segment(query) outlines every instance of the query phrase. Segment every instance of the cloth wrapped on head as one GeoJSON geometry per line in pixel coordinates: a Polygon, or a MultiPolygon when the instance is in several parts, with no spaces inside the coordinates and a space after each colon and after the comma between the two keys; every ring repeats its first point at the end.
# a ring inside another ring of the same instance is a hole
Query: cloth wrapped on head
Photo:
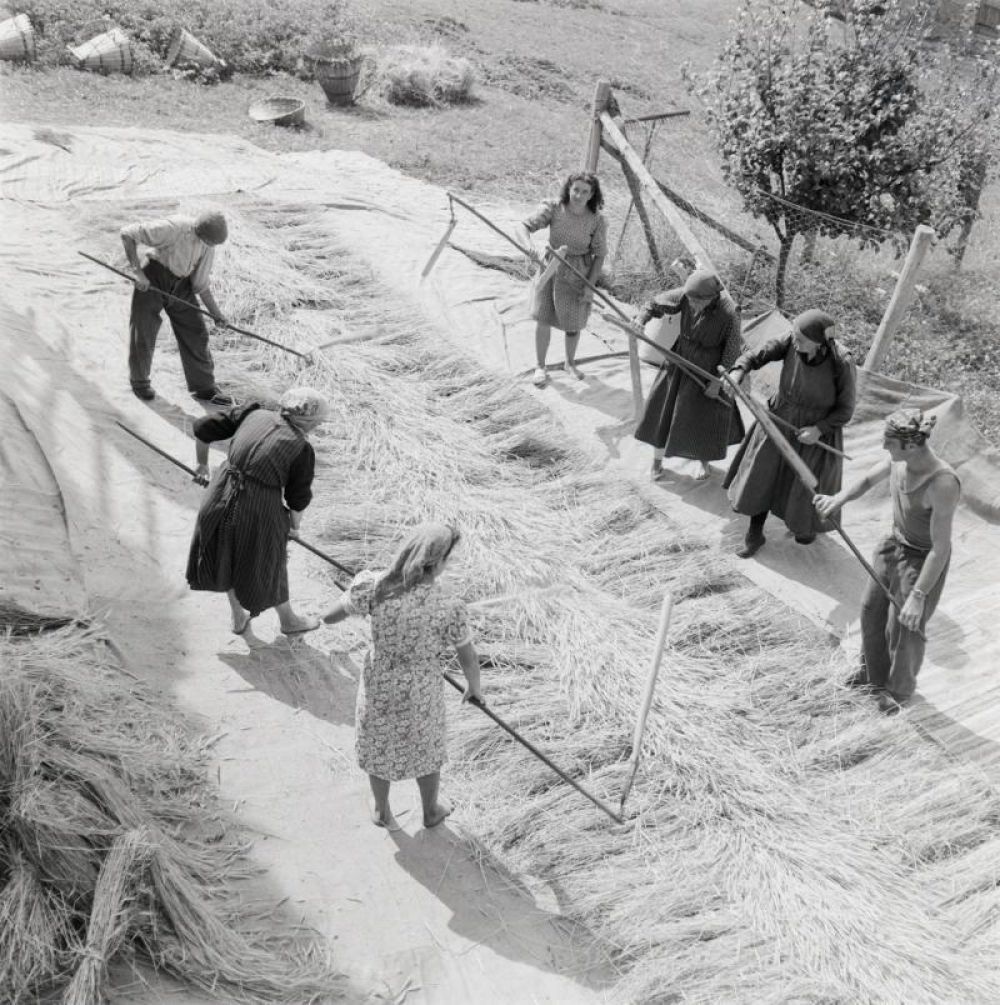
{"type": "Polygon", "coordinates": [[[892,413],[885,419],[885,435],[906,443],[922,443],[926,441],[935,425],[938,417],[934,415],[925,415],[921,410],[914,408],[903,408],[892,413]]]}
{"type": "Polygon", "coordinates": [[[686,280],[683,288],[685,295],[704,300],[712,299],[722,291],[723,285],[717,274],[712,270],[700,269],[691,273],[686,280]]]}
{"type": "Polygon", "coordinates": [[[315,419],[319,421],[323,421],[328,418],[330,409],[329,405],[325,397],[313,388],[305,386],[297,386],[286,391],[281,397],[279,402],[281,414],[285,417],[315,419]]]}
{"type": "Polygon", "coordinates": [[[830,314],[818,309],[809,309],[797,315],[792,321],[793,327],[802,335],[811,341],[822,345],[828,342],[827,330],[836,325],[836,321],[830,314]]]}
{"type": "Polygon", "coordinates": [[[223,214],[217,210],[210,210],[200,213],[195,220],[195,232],[199,238],[209,244],[216,245],[224,243],[228,236],[228,229],[226,220],[223,214]]]}
{"type": "Polygon", "coordinates": [[[382,582],[390,590],[394,586],[406,589],[420,582],[427,573],[431,571],[447,558],[460,537],[460,532],[452,526],[437,522],[426,522],[417,526],[404,542],[382,582]]]}

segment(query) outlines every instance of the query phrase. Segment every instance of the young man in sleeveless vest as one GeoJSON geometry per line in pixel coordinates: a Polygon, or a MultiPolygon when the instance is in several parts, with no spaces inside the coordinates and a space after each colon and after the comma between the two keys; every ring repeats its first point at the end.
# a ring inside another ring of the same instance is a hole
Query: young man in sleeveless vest
{"type": "Polygon", "coordinates": [[[813,502],[822,517],[834,515],[845,503],[860,497],[875,485],[888,479],[893,507],[893,530],[877,547],[873,560],[875,572],[891,593],[899,608],[891,604],[884,591],[870,581],[861,606],[862,649],[860,670],[850,683],[877,689],[879,709],[893,715],[913,695],[926,644],[925,627],[941,596],[950,559],[953,520],[960,496],[960,482],[954,470],[934,453],[927,441],[936,419],[915,409],[901,409],[886,418],[883,445],[889,456],[854,484],[833,496],[817,495],[813,502]]]}

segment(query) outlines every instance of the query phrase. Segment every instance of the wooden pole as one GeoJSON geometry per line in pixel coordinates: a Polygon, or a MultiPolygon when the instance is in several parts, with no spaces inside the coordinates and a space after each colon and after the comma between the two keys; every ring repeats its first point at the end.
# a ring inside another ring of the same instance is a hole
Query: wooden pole
{"type": "Polygon", "coordinates": [[[457,224],[457,218],[452,211],[451,218],[442,237],[435,248],[420,274],[420,282],[423,281],[433,268],[451,236],[457,224]]]}
{"type": "Polygon", "coordinates": [[[648,197],[664,216],[679,238],[691,254],[700,261],[702,267],[716,271],[710,257],[695,236],[677,208],[666,197],[629,143],[617,124],[607,111],[600,113],[600,120],[605,136],[615,146],[622,157],[629,166],[648,197]]]}
{"type": "MultiPolygon", "coordinates": [[[[210,318],[222,327],[275,347],[289,354],[314,362],[313,353],[305,353],[262,336],[250,331],[226,322],[218,322],[212,313],[196,306],[184,299],[150,285],[150,290],[167,299],[180,303],[201,314],[210,318]]],[[[134,276],[82,251],[76,253],[92,262],[124,278],[134,285],[134,276]]]]}
{"type": "MultiPolygon", "coordinates": [[[[124,431],[159,455],[173,464],[194,478],[196,474],[195,470],[169,453],[141,435],[119,420],[115,420],[116,424],[124,431]]],[[[356,572],[342,564],[328,554],[299,537],[289,537],[296,543],[342,572],[353,577],[356,572]]],[[[341,589],[346,589],[346,585],[337,580],[337,584],[341,589]]]]}
{"type": "Polygon", "coordinates": [[[655,270],[661,280],[665,278],[665,272],[660,254],[656,242],[650,218],[642,197],[642,189],[635,175],[623,160],[622,165],[623,173],[630,191],[632,201],[640,220],[655,270]]]}
{"type": "Polygon", "coordinates": [[[641,752],[641,743],[649,711],[651,707],[653,696],[671,619],[673,604],[672,592],[665,593],[662,604],[656,639],[643,699],[638,714],[633,736],[632,749],[629,764],[629,772],[620,801],[619,815],[623,814],[624,806],[632,787],[637,770],[641,752]]]}
{"type": "Polygon", "coordinates": [[[638,344],[634,331],[628,331],[628,352],[630,372],[630,378],[632,386],[634,414],[636,422],[640,421],[644,413],[644,398],[642,386],[640,360],[638,350],[638,344]]]}
{"type": "Polygon", "coordinates": [[[606,113],[612,94],[611,83],[605,80],[599,80],[596,85],[592,105],[592,118],[584,166],[587,171],[596,172],[601,147],[602,129],[602,115],[606,113]]]}
{"type": "MultiPolygon", "coordinates": [[[[811,493],[815,493],[818,483],[817,477],[776,426],[768,409],[747,392],[720,367],[720,377],[725,384],[729,385],[737,398],[741,400],[764,430],[796,475],[811,493]]],[[[833,527],[898,613],[900,606],[889,589],[881,580],[873,568],[844,530],[837,517],[831,517],[827,520],[833,527]]]]}
{"type": "Polygon", "coordinates": [[[912,300],[918,272],[926,254],[936,238],[934,229],[925,225],[919,225],[916,229],[903,267],[889,303],[865,360],[863,369],[867,371],[876,371],[881,367],[888,352],[892,338],[912,300]]]}
{"type": "MultiPolygon", "coordinates": [[[[610,817],[614,821],[619,824],[623,822],[622,818],[603,802],[592,794],[560,768],[547,756],[490,709],[484,702],[471,697],[468,703],[483,712],[513,738],[561,778],[610,817]]],[[[443,676],[447,683],[463,694],[465,689],[457,679],[446,671],[443,671],[443,676]]]]}

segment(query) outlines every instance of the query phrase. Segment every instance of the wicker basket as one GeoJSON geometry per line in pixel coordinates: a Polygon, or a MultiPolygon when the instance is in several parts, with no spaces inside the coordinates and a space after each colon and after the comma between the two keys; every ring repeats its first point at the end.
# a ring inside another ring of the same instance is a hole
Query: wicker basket
{"type": "Polygon", "coordinates": [[[224,61],[215,56],[203,43],[185,29],[177,28],[173,35],[165,61],[166,67],[193,67],[201,69],[215,68],[220,69],[225,65],[224,61]]]}
{"type": "Polygon", "coordinates": [[[0,22],[0,59],[30,62],[35,59],[35,42],[33,29],[29,19],[26,14],[21,14],[0,22]]]}
{"type": "Polygon", "coordinates": [[[339,45],[329,45],[305,54],[305,59],[323,90],[329,103],[335,105],[349,105],[354,102],[364,58],[350,42],[339,45]]]}
{"type": "Polygon", "coordinates": [[[249,117],[257,122],[290,127],[298,127],[303,125],[305,121],[305,103],[299,99],[279,97],[271,97],[253,104],[248,111],[249,117]]]}
{"type": "Polygon", "coordinates": [[[133,69],[133,56],[129,37],[118,28],[113,28],[81,44],[68,47],[77,68],[107,73],[112,72],[131,73],[133,69]]]}

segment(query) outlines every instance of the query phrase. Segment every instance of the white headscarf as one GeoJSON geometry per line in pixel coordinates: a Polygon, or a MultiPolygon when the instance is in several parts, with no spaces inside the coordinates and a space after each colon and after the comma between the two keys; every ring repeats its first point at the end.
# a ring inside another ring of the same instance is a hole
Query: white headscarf
{"type": "Polygon", "coordinates": [[[322,421],[328,418],[330,410],[329,404],[323,395],[311,387],[305,386],[298,386],[289,389],[280,398],[280,411],[283,416],[291,418],[307,418],[322,421]]]}

